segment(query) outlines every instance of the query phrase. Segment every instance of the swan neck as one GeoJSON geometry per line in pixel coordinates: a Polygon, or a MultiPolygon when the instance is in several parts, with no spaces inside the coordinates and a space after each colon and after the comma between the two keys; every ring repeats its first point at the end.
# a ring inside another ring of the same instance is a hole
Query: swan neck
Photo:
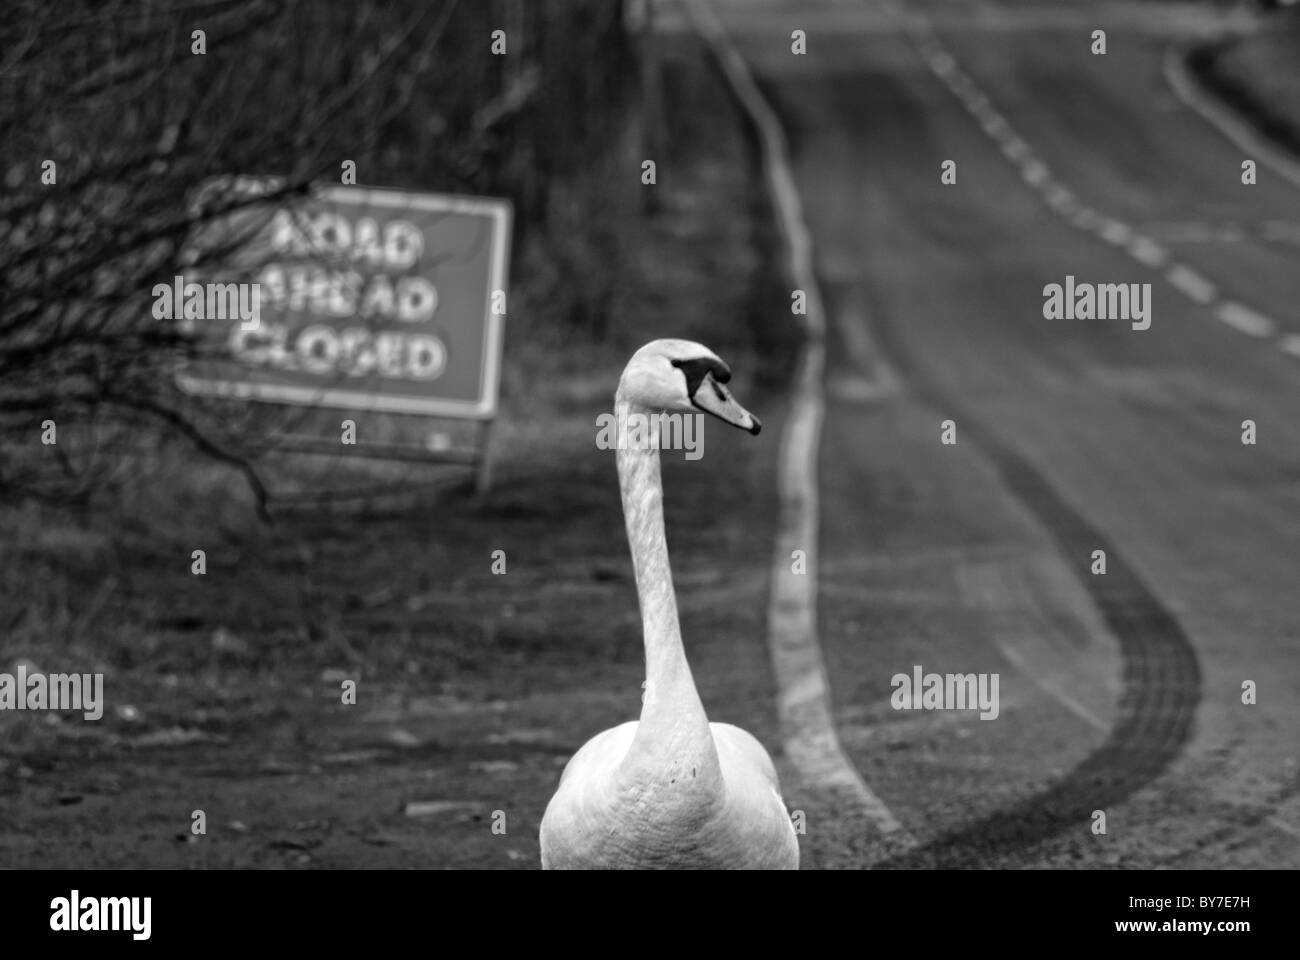
{"type": "MultiPolygon", "coordinates": [[[[657,772],[665,763],[694,765],[696,778],[717,771],[717,757],[706,715],[696,689],[683,646],[664,527],[659,450],[620,443],[617,454],[620,488],[642,619],[646,661],[646,687],[638,730],[624,768],[645,764],[657,772]]],[[[618,416],[652,413],[644,407],[616,398],[618,416]]]]}

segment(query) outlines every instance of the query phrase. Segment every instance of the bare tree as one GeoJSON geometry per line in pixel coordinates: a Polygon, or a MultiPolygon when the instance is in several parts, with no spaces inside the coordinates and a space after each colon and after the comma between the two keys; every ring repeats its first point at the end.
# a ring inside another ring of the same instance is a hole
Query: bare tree
{"type": "Polygon", "coordinates": [[[220,427],[229,410],[207,410],[177,390],[172,372],[200,347],[192,335],[150,311],[150,290],[188,267],[184,254],[196,228],[248,201],[234,193],[197,206],[194,191],[217,176],[270,174],[280,178],[279,198],[288,200],[319,180],[337,181],[342,160],[354,160],[363,182],[428,189],[507,193],[521,201],[523,226],[547,219],[554,181],[590,162],[592,101],[603,97],[607,113],[619,108],[615,78],[625,73],[618,4],[568,0],[542,14],[518,0],[459,4],[454,0],[367,4],[324,3],[301,0],[215,0],[208,2],[9,0],[0,36],[0,119],[5,141],[0,218],[0,497],[80,498],[122,468],[122,453],[181,438],[243,470],[258,491],[257,473],[220,427]],[[491,30],[506,23],[517,25],[516,58],[487,56],[491,30]],[[42,444],[42,423],[55,423],[58,443],[42,444]]]}

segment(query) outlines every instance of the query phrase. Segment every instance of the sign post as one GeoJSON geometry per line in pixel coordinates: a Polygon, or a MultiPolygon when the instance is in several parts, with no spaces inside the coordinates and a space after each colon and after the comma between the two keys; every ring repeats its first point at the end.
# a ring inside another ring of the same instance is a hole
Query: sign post
{"type": "MultiPolygon", "coordinates": [[[[177,375],[180,388],[193,394],[332,408],[480,421],[475,462],[480,493],[489,483],[488,431],[497,411],[506,299],[511,210],[506,200],[331,185],[283,205],[244,205],[201,232],[194,246],[201,250],[221,249],[216,265],[203,268],[204,279],[220,278],[224,284],[175,281],[186,302],[184,319],[199,335],[200,355],[177,375]],[[251,321],[190,311],[191,296],[234,282],[249,286],[257,317],[251,321]]],[[[465,452],[443,449],[432,434],[424,447],[358,443],[368,455],[465,462],[465,452]]],[[[269,193],[275,182],[248,179],[234,183],[234,196],[269,193]]],[[[295,438],[282,446],[320,453],[307,438],[295,438]]]]}

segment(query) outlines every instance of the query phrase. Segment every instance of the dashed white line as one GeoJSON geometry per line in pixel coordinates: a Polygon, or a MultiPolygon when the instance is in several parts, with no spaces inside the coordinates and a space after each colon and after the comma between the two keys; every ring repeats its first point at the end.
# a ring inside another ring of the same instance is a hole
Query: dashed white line
{"type": "Polygon", "coordinates": [[[1038,186],[1049,180],[1051,176],[1048,167],[1039,160],[1031,158],[1021,165],[1020,171],[1023,178],[1033,186],[1038,186]]]}
{"type": "Polygon", "coordinates": [[[1050,181],[1043,185],[1043,191],[1047,204],[1063,216],[1070,216],[1077,210],[1079,205],[1072,192],[1054,181],[1050,181]]]}
{"type": "MultiPolygon", "coordinates": [[[[1214,315],[1223,323],[1244,334],[1261,339],[1274,336],[1279,326],[1272,318],[1231,300],[1220,300],[1218,290],[1212,282],[1193,269],[1177,262],[1170,264],[1170,253],[1150,237],[1138,233],[1128,224],[1081,204],[1069,190],[1055,180],[1047,167],[942,44],[920,15],[908,20],[896,4],[886,5],[902,23],[916,50],[1017,169],[1022,179],[1038,192],[1050,208],[1077,227],[1128,253],[1133,259],[1152,270],[1163,270],[1165,279],[1192,302],[1204,306],[1214,306],[1214,315]]],[[[1216,228],[1202,224],[1179,224],[1183,230],[1176,239],[1214,239],[1225,243],[1245,240],[1245,233],[1234,224],[1216,228]]],[[[1300,357],[1300,334],[1286,334],[1278,339],[1279,348],[1300,357]]],[[[1262,232],[1264,236],[1290,236],[1286,223],[1270,220],[1262,232]]],[[[1166,59],[1166,75],[1170,73],[1170,60],[1166,59]]],[[[1179,89],[1179,95],[1187,100],[1186,91],[1179,89]]]]}
{"type": "Polygon", "coordinates": [[[1103,216],[1099,223],[1098,234],[1105,241],[1117,246],[1128,246],[1133,234],[1129,226],[1115,219],[1103,216]]]}
{"type": "Polygon", "coordinates": [[[1300,335],[1292,333],[1282,337],[1279,342],[1281,349],[1295,356],[1300,357],[1300,335]]]}
{"type": "Polygon", "coordinates": [[[1150,238],[1142,235],[1137,235],[1132,238],[1129,248],[1130,254],[1141,263],[1152,269],[1160,269],[1168,263],[1169,257],[1168,251],[1150,238]]]}
{"type": "Polygon", "coordinates": [[[1002,140],[1000,145],[1003,153],[1010,160],[1017,163],[1023,160],[1029,155],[1030,151],[1028,144],[1017,136],[1012,135],[1002,140]]]}
{"type": "Polygon", "coordinates": [[[1100,222],[1101,217],[1097,211],[1090,207],[1081,207],[1071,216],[1070,220],[1076,226],[1085,231],[1090,231],[1096,228],[1100,222]]]}
{"type": "Polygon", "coordinates": [[[1272,336],[1276,329],[1276,324],[1269,318],[1234,301],[1224,301],[1219,304],[1215,312],[1216,317],[1226,324],[1248,335],[1262,338],[1272,336]]]}
{"type": "Polygon", "coordinates": [[[1009,126],[1006,120],[1001,115],[991,108],[990,108],[981,124],[983,129],[990,135],[996,138],[1002,136],[1009,130],[1009,126]]]}
{"type": "Polygon", "coordinates": [[[1190,299],[1199,304],[1204,305],[1212,303],[1217,298],[1217,290],[1213,283],[1194,270],[1181,264],[1175,264],[1166,271],[1165,276],[1168,282],[1190,299]]]}

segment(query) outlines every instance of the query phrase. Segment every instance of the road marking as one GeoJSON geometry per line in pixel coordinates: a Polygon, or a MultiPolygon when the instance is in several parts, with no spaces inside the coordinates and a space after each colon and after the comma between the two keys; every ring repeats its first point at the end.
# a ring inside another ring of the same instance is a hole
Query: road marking
{"type": "Polygon", "coordinates": [[[1216,317],[1223,322],[1248,335],[1262,338],[1272,336],[1277,326],[1271,319],[1237,303],[1225,300],[1216,307],[1216,317]]]}
{"type": "Polygon", "coordinates": [[[994,108],[990,108],[982,125],[984,130],[993,137],[1002,137],[1009,128],[1007,121],[994,108]]]}
{"type": "Polygon", "coordinates": [[[1031,158],[1021,165],[1020,171],[1023,179],[1032,185],[1037,186],[1050,179],[1051,175],[1047,166],[1037,159],[1031,158]]]}
{"type": "Polygon", "coordinates": [[[1050,207],[1063,216],[1071,216],[1078,208],[1078,202],[1070,190],[1053,181],[1050,181],[1042,186],[1046,201],[1050,207]]]}
{"type": "Polygon", "coordinates": [[[1181,264],[1175,264],[1166,271],[1165,276],[1168,282],[1190,299],[1199,304],[1205,305],[1213,302],[1218,294],[1214,284],[1196,271],[1181,264]]]}
{"type": "Polygon", "coordinates": [[[1011,161],[1017,163],[1021,161],[1029,155],[1029,148],[1027,144],[1017,136],[1013,135],[1002,140],[1001,147],[1003,154],[1011,161]]]}
{"type": "Polygon", "coordinates": [[[1169,259],[1169,254],[1164,248],[1150,238],[1142,235],[1135,235],[1129,246],[1129,251],[1133,257],[1143,264],[1153,269],[1159,269],[1165,266],[1169,259]]]}
{"type": "Polygon", "coordinates": [[[1090,231],[1096,228],[1100,222],[1101,216],[1097,211],[1090,207],[1080,207],[1070,218],[1071,222],[1077,227],[1086,231],[1090,231]]]}
{"type": "MultiPolygon", "coordinates": [[[[1271,318],[1232,300],[1220,300],[1216,285],[1193,269],[1177,262],[1171,264],[1169,252],[1149,237],[1138,234],[1131,226],[1080,203],[1068,189],[1059,183],[974,80],[944,47],[924,17],[914,13],[909,19],[895,2],[881,4],[902,26],[912,44],[937,77],[946,85],[1008,160],[1015,164],[1022,179],[1043,198],[1048,207],[1073,225],[1128,253],[1133,259],[1152,270],[1163,270],[1165,279],[1192,302],[1202,306],[1213,306],[1216,318],[1237,331],[1260,339],[1274,336],[1280,325],[1271,318]]],[[[1300,165],[1272,150],[1259,136],[1215,105],[1202,99],[1187,75],[1174,46],[1166,50],[1164,66],[1165,77],[1181,99],[1215,125],[1230,141],[1262,160],[1282,176],[1300,187],[1300,165]]],[[[1248,236],[1237,224],[1215,225],[1192,223],[1169,225],[1179,240],[1239,242],[1248,236]]],[[[1268,221],[1260,232],[1261,237],[1293,239],[1285,221],[1268,221]]],[[[1288,334],[1276,341],[1280,349],[1300,357],[1300,336],[1288,334]]]]}
{"type": "Polygon", "coordinates": [[[768,639],[778,691],[778,707],[786,754],[810,789],[835,796],[842,810],[847,805],[890,839],[890,850],[908,849],[918,843],[868,785],[846,755],[835,731],[824,661],[818,640],[815,615],[818,594],[816,561],[819,520],[817,460],[824,409],[825,315],[815,274],[811,240],[791,168],[785,134],[776,115],[759,90],[746,63],[705,0],[683,0],[687,16],[714,53],[736,95],[759,131],[763,160],[794,283],[806,293],[805,333],[789,415],[781,439],[778,472],[778,490],[781,506],[771,577],[772,588],[768,610],[768,639]],[[792,574],[790,558],[793,550],[803,550],[810,559],[805,575],[792,574]]]}
{"type": "Polygon", "coordinates": [[[1101,217],[1098,232],[1103,240],[1114,245],[1127,247],[1132,237],[1133,232],[1129,226],[1117,220],[1107,217],[1101,217]]]}

